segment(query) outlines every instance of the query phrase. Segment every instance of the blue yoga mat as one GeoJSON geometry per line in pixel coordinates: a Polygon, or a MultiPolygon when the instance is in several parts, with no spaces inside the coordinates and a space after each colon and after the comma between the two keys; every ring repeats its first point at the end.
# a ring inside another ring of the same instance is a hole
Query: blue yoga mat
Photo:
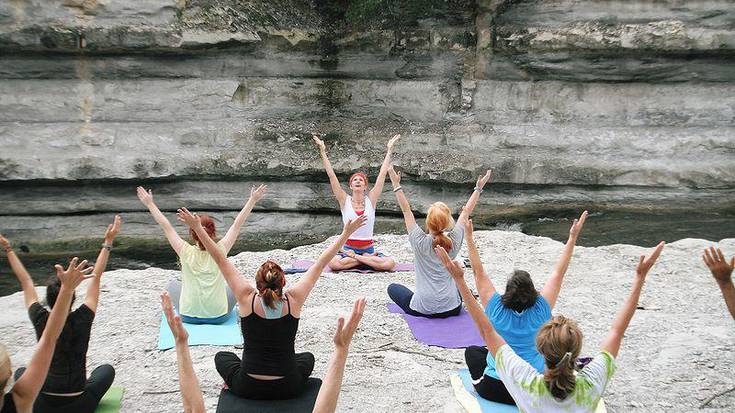
{"type": "MultiPolygon", "coordinates": [[[[218,325],[202,324],[194,324],[182,323],[189,334],[189,346],[202,345],[212,345],[231,346],[244,344],[238,322],[237,308],[234,308],[226,322],[218,325]]],[[[175,344],[173,334],[170,329],[164,315],[162,313],[158,341],[158,350],[164,350],[174,348],[175,344]]]]}
{"type": "Polygon", "coordinates": [[[452,377],[452,383],[455,395],[462,406],[470,413],[519,413],[518,407],[490,401],[479,396],[476,392],[473,386],[471,377],[467,369],[462,369],[458,371],[456,376],[452,377]]]}

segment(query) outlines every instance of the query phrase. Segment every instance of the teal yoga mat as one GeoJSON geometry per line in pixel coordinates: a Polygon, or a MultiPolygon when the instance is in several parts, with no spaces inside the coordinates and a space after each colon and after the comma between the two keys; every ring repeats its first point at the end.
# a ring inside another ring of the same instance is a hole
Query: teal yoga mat
{"type": "MultiPolygon", "coordinates": [[[[234,308],[226,322],[218,325],[202,324],[194,324],[182,323],[189,334],[189,346],[202,345],[210,345],[231,346],[244,344],[238,322],[237,308],[234,308]]],[[[175,347],[174,337],[165,319],[165,317],[162,313],[158,341],[158,350],[165,350],[175,347]]]]}
{"type": "Polygon", "coordinates": [[[452,375],[450,379],[454,390],[455,396],[468,413],[519,413],[518,407],[490,401],[479,396],[476,392],[473,386],[471,377],[467,369],[460,369],[457,373],[452,375]]]}

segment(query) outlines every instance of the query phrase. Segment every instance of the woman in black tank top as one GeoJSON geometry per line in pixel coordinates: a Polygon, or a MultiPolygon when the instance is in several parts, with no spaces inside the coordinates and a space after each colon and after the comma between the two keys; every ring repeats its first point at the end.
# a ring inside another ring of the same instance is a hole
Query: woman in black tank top
{"type": "MultiPolygon", "coordinates": [[[[78,258],[73,258],[65,271],[60,265],[56,265],[57,276],[61,282],[61,288],[54,307],[50,314],[45,328],[24,373],[14,384],[10,392],[0,397],[0,413],[30,412],[35,401],[45,381],[58,339],[66,322],[75,288],[85,279],[93,277],[88,274],[94,269],[87,266],[86,260],[77,265],[78,258]]],[[[9,355],[4,346],[0,345],[0,389],[4,389],[10,379],[11,373],[11,364],[9,355]]],[[[12,251],[4,238],[0,235],[0,243],[10,255],[12,251]]]]}
{"type": "Polygon", "coordinates": [[[315,359],[311,353],[295,353],[294,343],[302,306],[325,267],[351,235],[365,223],[365,218],[361,217],[344,225],[343,230],[338,239],[323,252],[312,267],[284,294],[283,290],[286,283],[285,274],[279,265],[272,261],[266,261],[257,271],[255,287],[243,279],[240,273],[208,235],[202,226],[199,217],[182,208],[178,210],[179,219],[185,222],[195,232],[219,267],[238,301],[244,340],[243,359],[230,352],[218,352],[214,360],[218,371],[232,392],[241,397],[256,399],[284,399],[296,397],[303,392],[306,381],[313,369],[315,359]]]}

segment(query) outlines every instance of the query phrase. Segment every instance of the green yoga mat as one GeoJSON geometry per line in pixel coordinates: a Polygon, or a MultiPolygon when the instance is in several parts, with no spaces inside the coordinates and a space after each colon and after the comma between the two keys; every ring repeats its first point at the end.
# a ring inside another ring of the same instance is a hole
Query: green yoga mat
{"type": "Polygon", "coordinates": [[[124,391],[124,387],[120,387],[112,386],[106,393],[101,400],[95,412],[96,413],[118,413],[121,407],[121,401],[124,391]]]}

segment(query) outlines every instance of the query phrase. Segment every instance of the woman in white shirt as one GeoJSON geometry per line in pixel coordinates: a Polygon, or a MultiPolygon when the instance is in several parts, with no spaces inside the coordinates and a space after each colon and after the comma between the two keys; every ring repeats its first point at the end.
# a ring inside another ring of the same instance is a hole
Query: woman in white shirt
{"type": "Polygon", "coordinates": [[[562,316],[555,316],[540,329],[536,342],[539,352],[544,356],[546,367],[543,374],[538,373],[535,368],[518,356],[495,330],[465,283],[463,269],[456,261],[452,261],[447,253],[441,247],[437,247],[437,253],[455,280],[470,313],[495,360],[497,373],[522,412],[566,412],[591,413],[595,411],[615,370],[615,362],[624,334],[636,309],[642,288],[647,274],[664,248],[662,241],[648,258],[641,256],[637,269],[637,275],[630,295],[617,315],[598,355],[577,374],[574,369],[575,362],[582,348],[582,334],[576,323],[562,316]]]}
{"type": "Polygon", "coordinates": [[[367,217],[366,224],[352,235],[343,247],[342,251],[330,261],[329,266],[333,271],[339,271],[362,267],[380,271],[391,271],[395,266],[395,259],[376,252],[374,247],[373,234],[375,219],[375,207],[382,192],[387,172],[390,165],[393,148],[400,137],[399,133],[392,137],[387,144],[387,152],[373,188],[368,191],[368,180],[366,174],[359,172],[352,174],[349,180],[350,196],[343,190],[327,156],[325,143],[316,134],[312,138],[319,149],[323,164],[329,178],[332,191],[339,204],[342,218],[344,224],[363,215],[367,217]]]}

